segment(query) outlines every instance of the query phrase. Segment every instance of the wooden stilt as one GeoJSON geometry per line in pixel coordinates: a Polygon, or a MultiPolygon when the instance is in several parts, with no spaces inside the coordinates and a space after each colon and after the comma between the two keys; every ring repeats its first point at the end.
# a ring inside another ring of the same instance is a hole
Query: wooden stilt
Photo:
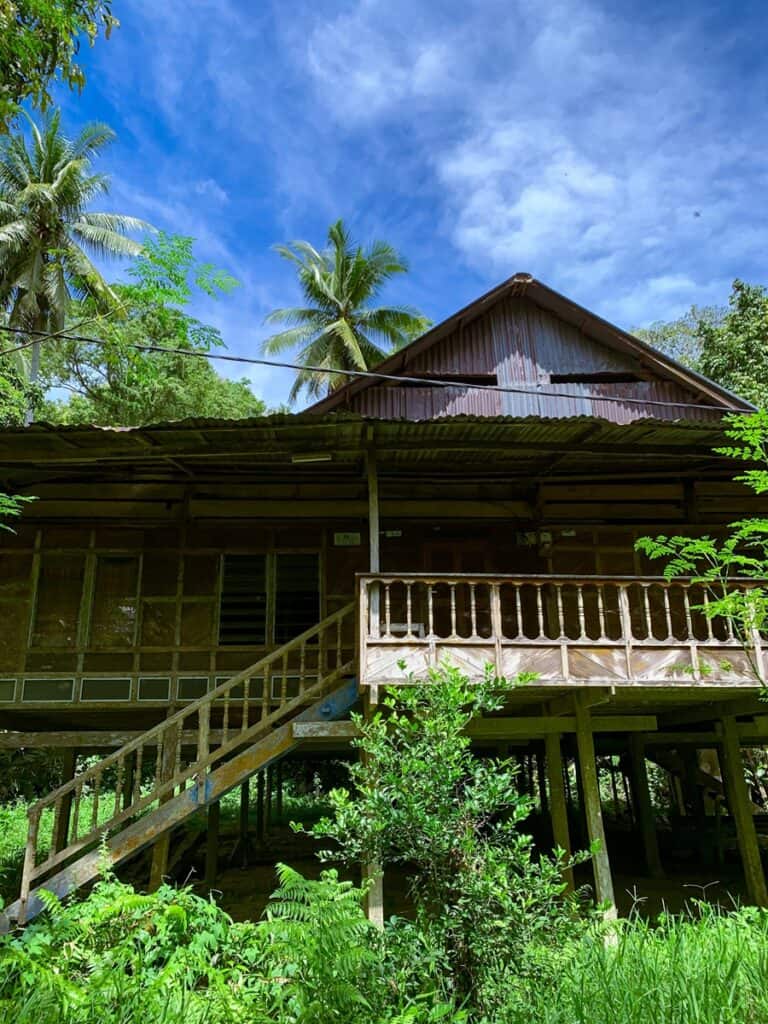
{"type": "Polygon", "coordinates": [[[282,762],[278,762],[276,767],[275,788],[275,815],[278,825],[282,824],[283,808],[283,767],[282,762]]]}
{"type": "MultiPolygon", "coordinates": [[[[162,883],[168,869],[171,833],[167,830],[154,844],[151,864],[149,886],[150,891],[155,891],[162,883]]],[[[181,739],[177,726],[169,729],[164,739],[160,767],[160,780],[165,781],[171,780],[175,772],[178,749],[181,739]]],[[[173,794],[169,791],[161,802],[166,802],[171,799],[173,794]]]]}
{"type": "MultiPolygon", "coordinates": [[[[70,792],[63,797],[56,823],[56,830],[53,840],[54,852],[58,852],[67,847],[73,798],[74,793],[70,792]]],[[[77,761],[77,749],[69,748],[62,751],[62,784],[70,781],[76,775],[77,761]]]]}
{"type": "Polygon", "coordinates": [[[265,818],[266,830],[269,831],[272,823],[273,813],[273,809],[272,800],[273,796],[274,776],[273,767],[269,766],[265,771],[265,818]]]}
{"type": "MultiPolygon", "coordinates": [[[[545,754],[543,750],[538,750],[535,755],[538,791],[539,793],[540,809],[543,815],[548,812],[548,798],[546,781],[545,754]]],[[[561,762],[561,787],[562,785],[562,760],[561,762]]]]}
{"type": "Polygon", "coordinates": [[[634,805],[637,817],[647,870],[652,877],[662,877],[664,873],[659,851],[655,816],[650,795],[644,746],[641,735],[629,735],[629,763],[634,805]]]}
{"type": "Polygon", "coordinates": [[[132,798],[134,786],[135,762],[135,754],[130,754],[126,760],[122,802],[124,810],[130,805],[132,798]]]}
{"type": "Polygon", "coordinates": [[[768,907],[768,891],[762,864],[750,799],[740,750],[737,724],[733,715],[722,718],[722,748],[726,790],[729,809],[736,825],[737,839],[741,857],[749,902],[761,907],[768,907]]]}
{"type": "Polygon", "coordinates": [[[592,859],[595,882],[595,892],[597,903],[610,904],[605,917],[615,918],[616,914],[614,892],[601,807],[595,755],[594,739],[591,727],[591,716],[588,708],[577,697],[575,702],[576,734],[581,782],[587,831],[590,844],[596,844],[597,848],[592,859]]]}
{"type": "Polygon", "coordinates": [[[257,794],[256,817],[256,828],[257,840],[260,844],[264,842],[266,831],[265,802],[265,773],[263,769],[257,773],[257,794]]]}
{"type": "MultiPolygon", "coordinates": [[[[553,836],[555,846],[565,851],[566,855],[570,857],[571,851],[561,749],[561,737],[557,734],[548,734],[545,738],[546,769],[549,788],[549,806],[553,836]]],[[[572,891],[574,887],[573,869],[569,868],[564,871],[563,876],[568,891],[572,891]]]]}
{"type": "Polygon", "coordinates": [[[230,863],[238,862],[242,868],[247,868],[250,857],[249,819],[250,799],[250,780],[245,780],[240,787],[239,823],[238,834],[238,839],[230,857],[230,863]]]}
{"type": "Polygon", "coordinates": [[[214,887],[218,873],[218,859],[220,816],[220,802],[216,801],[209,806],[207,813],[205,880],[206,886],[214,887]]]}

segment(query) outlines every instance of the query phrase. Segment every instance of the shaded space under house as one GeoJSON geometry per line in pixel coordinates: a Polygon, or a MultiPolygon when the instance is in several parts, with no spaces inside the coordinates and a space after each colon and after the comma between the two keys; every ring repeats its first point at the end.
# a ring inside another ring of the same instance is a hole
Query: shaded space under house
{"type": "MultiPolygon", "coordinates": [[[[356,379],[306,411],[239,421],[190,420],[129,429],[34,426],[0,432],[0,488],[40,498],[28,506],[16,534],[0,535],[0,743],[6,747],[56,747],[64,752],[70,780],[33,806],[20,899],[7,909],[6,924],[36,915],[41,886],[63,894],[95,878],[102,834],[110,861],[121,865],[150,847],[152,885],[164,875],[190,818],[207,813],[208,876],[216,879],[220,797],[256,777],[257,814],[296,759],[352,756],[350,710],[374,707],[383,691],[425,671],[447,657],[474,680],[490,665],[500,677],[534,671],[536,681],[511,691],[503,712],[472,723],[477,750],[517,755],[527,784],[537,793],[545,841],[567,849],[598,838],[602,845],[592,864],[597,899],[615,901],[611,858],[630,859],[620,870],[659,877],[669,871],[677,842],[698,850],[740,863],[747,900],[768,904],[761,854],[761,822],[745,777],[741,749],[765,744],[768,722],[753,664],[763,664],[762,638],[742,642],[726,624],[701,613],[706,596],[686,580],[667,582],[633,546],[638,537],[662,532],[713,533],[744,514],[766,514],[765,503],[734,481],[735,466],[712,450],[723,441],[722,415],[752,406],[520,273],[381,364],[388,380],[356,379]],[[668,780],[677,815],[672,824],[657,821],[647,776],[658,768],[668,780]],[[606,785],[626,811],[622,839],[605,832],[606,785]],[[55,815],[52,848],[43,849],[37,832],[42,814],[55,815]],[[102,758],[75,776],[76,756],[96,753],[102,758]],[[570,805],[582,808],[576,836],[570,805]]],[[[373,888],[370,913],[381,914],[381,890],[373,888]]]]}

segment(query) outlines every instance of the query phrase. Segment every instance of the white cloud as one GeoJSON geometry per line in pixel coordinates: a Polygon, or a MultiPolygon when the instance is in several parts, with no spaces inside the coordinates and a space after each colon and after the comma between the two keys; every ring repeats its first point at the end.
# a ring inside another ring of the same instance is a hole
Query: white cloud
{"type": "Polygon", "coordinates": [[[208,198],[219,204],[225,204],[229,202],[229,196],[226,190],[221,187],[213,178],[208,178],[197,182],[193,185],[193,190],[196,195],[208,198]]]}

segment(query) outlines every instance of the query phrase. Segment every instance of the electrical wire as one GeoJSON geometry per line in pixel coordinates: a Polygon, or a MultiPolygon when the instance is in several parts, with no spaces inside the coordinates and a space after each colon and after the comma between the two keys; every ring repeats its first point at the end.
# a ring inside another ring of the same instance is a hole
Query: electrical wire
{"type": "MultiPolygon", "coordinates": [[[[393,382],[501,393],[525,394],[539,397],[568,398],[577,400],[675,408],[716,411],[725,415],[739,411],[732,408],[714,405],[613,396],[590,393],[577,393],[545,390],[537,386],[523,386],[492,384],[479,384],[458,380],[427,378],[388,374],[375,371],[351,370],[322,367],[211,352],[203,352],[151,344],[128,343],[128,347],[137,350],[236,363],[312,372],[320,374],[334,374],[350,378],[372,379],[393,382]]],[[[105,346],[109,344],[106,340],[67,332],[53,333],[0,324],[0,331],[30,335],[46,340],[62,339],[105,346]]],[[[34,344],[34,340],[17,347],[0,351],[0,358],[34,344]]]]}

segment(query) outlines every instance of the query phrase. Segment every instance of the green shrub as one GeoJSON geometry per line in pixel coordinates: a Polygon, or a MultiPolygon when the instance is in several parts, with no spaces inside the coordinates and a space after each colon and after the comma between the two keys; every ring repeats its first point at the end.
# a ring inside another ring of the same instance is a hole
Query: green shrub
{"type": "Polygon", "coordinates": [[[405,866],[410,874],[410,886],[420,938],[440,993],[479,1012],[492,1013],[498,1002],[498,977],[529,972],[528,950],[579,926],[577,901],[565,893],[562,858],[535,855],[532,838],[521,827],[532,810],[532,799],[516,789],[516,768],[509,759],[475,757],[465,729],[474,716],[499,710],[503,704],[505,683],[490,677],[481,685],[473,684],[456,669],[444,664],[426,683],[409,683],[386,695],[381,710],[369,719],[354,717],[362,736],[355,742],[363,756],[349,768],[355,792],[339,789],[329,793],[335,816],[321,820],[309,830],[315,838],[334,840],[334,848],[321,854],[327,860],[405,866]]]}
{"type": "Polygon", "coordinates": [[[516,990],[497,1020],[502,1024],[619,1024],[765,1024],[768,1020],[768,991],[765,984],[768,968],[768,913],[752,908],[726,913],[703,904],[696,915],[662,915],[654,925],[637,916],[618,924],[617,943],[606,942],[604,930],[595,927],[586,937],[570,942],[562,952],[559,969],[552,977],[552,983],[545,989],[529,986],[524,994],[516,990]]]}

